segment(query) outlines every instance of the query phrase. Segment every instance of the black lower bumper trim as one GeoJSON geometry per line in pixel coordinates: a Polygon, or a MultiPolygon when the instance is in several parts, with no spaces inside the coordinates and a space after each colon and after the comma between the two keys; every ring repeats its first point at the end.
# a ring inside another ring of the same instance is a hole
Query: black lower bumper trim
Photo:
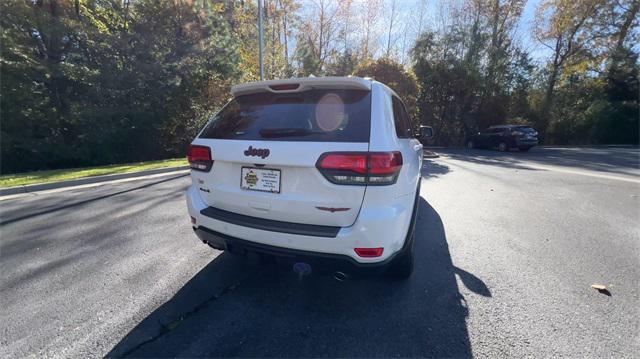
{"type": "Polygon", "coordinates": [[[385,269],[395,256],[392,256],[384,261],[372,263],[361,263],[346,255],[333,254],[308,251],[279,247],[248,241],[217,232],[205,227],[201,226],[193,229],[200,239],[217,249],[229,251],[234,254],[243,255],[249,252],[271,255],[293,262],[306,262],[310,264],[315,268],[321,268],[333,270],[339,270],[352,273],[355,271],[379,271],[385,269]]]}
{"type": "Polygon", "coordinates": [[[301,235],[321,237],[336,237],[341,227],[318,225],[313,225],[279,221],[271,220],[239,214],[211,207],[207,207],[200,211],[201,214],[214,219],[229,223],[246,227],[275,232],[301,235]]]}

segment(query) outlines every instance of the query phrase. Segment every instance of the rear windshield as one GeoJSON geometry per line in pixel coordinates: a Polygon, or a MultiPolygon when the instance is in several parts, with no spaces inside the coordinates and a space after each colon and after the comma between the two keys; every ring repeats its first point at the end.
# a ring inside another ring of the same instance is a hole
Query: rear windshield
{"type": "Polygon", "coordinates": [[[369,91],[355,90],[311,90],[306,92],[285,94],[262,93],[240,96],[229,102],[207,125],[199,137],[210,139],[263,140],[276,141],[352,142],[369,142],[371,98],[369,91]]]}
{"type": "Polygon", "coordinates": [[[517,126],[512,129],[515,130],[520,131],[526,133],[532,133],[536,132],[534,129],[528,126],[517,126]]]}

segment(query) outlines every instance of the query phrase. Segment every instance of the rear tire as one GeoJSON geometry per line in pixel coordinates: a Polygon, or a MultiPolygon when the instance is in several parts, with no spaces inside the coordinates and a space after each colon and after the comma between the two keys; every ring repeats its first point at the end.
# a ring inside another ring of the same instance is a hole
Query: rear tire
{"type": "Polygon", "coordinates": [[[501,152],[506,152],[509,148],[506,142],[500,142],[498,146],[498,150],[501,152]]]}
{"type": "Polygon", "coordinates": [[[525,152],[530,151],[528,150],[532,147],[520,147],[519,150],[521,152],[525,152]]]}
{"type": "Polygon", "coordinates": [[[399,279],[406,279],[410,277],[413,271],[414,265],[414,253],[415,233],[415,229],[418,216],[418,211],[420,196],[421,180],[417,187],[412,217],[407,236],[405,242],[406,246],[403,251],[397,254],[390,265],[388,273],[394,278],[399,279]]]}
{"type": "Polygon", "coordinates": [[[392,264],[390,269],[390,273],[393,278],[400,279],[406,279],[410,277],[413,271],[414,265],[414,257],[413,242],[410,247],[406,251],[402,253],[397,255],[392,264]]]}

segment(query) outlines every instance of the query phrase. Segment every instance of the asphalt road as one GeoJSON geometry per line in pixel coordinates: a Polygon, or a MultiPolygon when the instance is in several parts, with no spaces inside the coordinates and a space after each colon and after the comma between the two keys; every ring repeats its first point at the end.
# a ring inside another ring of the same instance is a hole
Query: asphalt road
{"type": "Polygon", "coordinates": [[[190,181],[188,177],[166,177],[1,201],[1,357],[50,356],[76,357],[119,356],[342,356],[442,356],[633,357],[640,353],[640,153],[639,148],[536,148],[527,153],[500,153],[491,151],[437,150],[442,158],[426,161],[417,228],[416,271],[408,281],[399,282],[386,278],[337,280],[317,274],[300,279],[289,270],[275,265],[264,267],[211,249],[194,239],[182,194],[190,181]],[[610,297],[589,287],[595,283],[608,285],[610,297]]]}

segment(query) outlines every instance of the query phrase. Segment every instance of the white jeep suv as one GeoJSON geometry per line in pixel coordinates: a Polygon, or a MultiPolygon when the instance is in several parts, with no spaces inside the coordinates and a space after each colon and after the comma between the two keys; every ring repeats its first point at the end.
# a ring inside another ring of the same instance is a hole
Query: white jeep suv
{"type": "Polygon", "coordinates": [[[201,240],[215,248],[241,254],[254,252],[288,258],[298,262],[332,267],[343,272],[361,268],[386,268],[399,277],[409,277],[413,268],[413,234],[417,211],[421,179],[422,145],[415,137],[405,107],[395,92],[382,83],[357,77],[322,77],[278,80],[241,84],[231,88],[234,98],[211,119],[190,146],[187,157],[191,170],[192,183],[187,192],[187,204],[194,230],[201,240]]]}

